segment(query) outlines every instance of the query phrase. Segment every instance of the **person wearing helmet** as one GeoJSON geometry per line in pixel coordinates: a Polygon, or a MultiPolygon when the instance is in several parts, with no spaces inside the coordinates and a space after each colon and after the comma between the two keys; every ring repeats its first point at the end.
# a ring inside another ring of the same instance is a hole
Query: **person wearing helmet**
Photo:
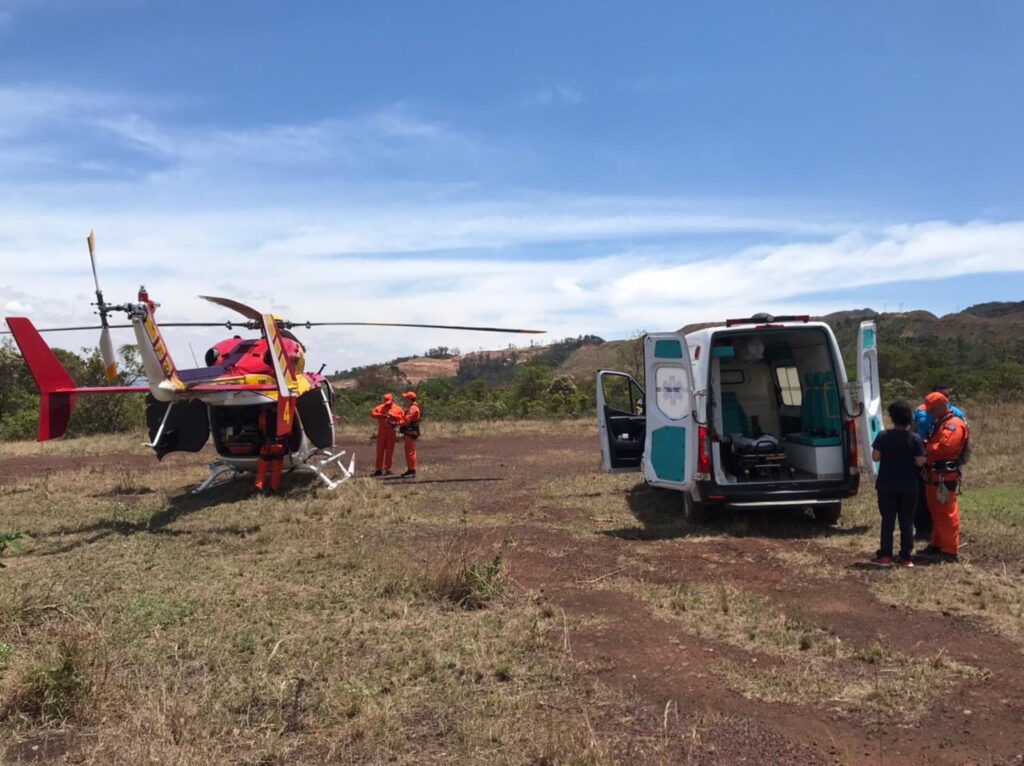
{"type": "Polygon", "coordinates": [[[931,392],[925,399],[925,406],[934,421],[933,429],[926,439],[926,462],[924,474],[927,501],[933,524],[931,543],[921,555],[933,556],[943,561],[956,561],[958,557],[960,526],[957,495],[961,476],[961,467],[969,441],[969,434],[966,422],[951,410],[948,398],[940,392],[931,392]]]}
{"type": "MultiPolygon", "coordinates": [[[[932,521],[926,497],[926,486],[922,480],[919,485],[919,497],[914,518],[915,540],[930,540],[932,533],[932,521]]],[[[926,404],[921,404],[913,413],[914,427],[920,439],[925,442],[934,429],[935,419],[929,414],[926,404]]],[[[952,388],[946,384],[935,384],[930,392],[937,392],[942,394],[950,400],[949,409],[958,417],[966,423],[967,419],[963,411],[952,403],[952,388]]]]}
{"type": "Polygon", "coordinates": [[[403,416],[400,423],[400,430],[404,437],[404,448],[407,470],[402,474],[402,478],[415,478],[417,470],[417,459],[416,442],[420,435],[421,410],[417,402],[417,396],[415,392],[409,391],[402,395],[409,403],[408,407],[403,416]]]}
{"type": "Polygon", "coordinates": [[[391,474],[394,451],[397,437],[396,430],[404,414],[402,409],[395,403],[393,394],[388,393],[384,395],[383,402],[372,410],[371,417],[378,422],[375,470],[372,476],[377,477],[391,474]]]}

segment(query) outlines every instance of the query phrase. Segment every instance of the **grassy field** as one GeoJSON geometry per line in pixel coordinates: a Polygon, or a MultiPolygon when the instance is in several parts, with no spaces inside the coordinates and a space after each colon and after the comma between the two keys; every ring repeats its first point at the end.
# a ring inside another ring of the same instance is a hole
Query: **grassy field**
{"type": "MultiPolygon", "coordinates": [[[[202,458],[173,456],[162,463],[136,458],[140,433],[51,444],[0,444],[0,711],[0,744],[9,760],[113,764],[472,763],[500,764],[731,763],[748,756],[764,763],[877,763],[877,726],[898,726],[907,742],[944,722],[948,700],[1002,684],[995,696],[1024,693],[1019,669],[1024,642],[1024,490],[1011,468],[1022,441],[998,419],[974,415],[976,449],[962,500],[964,563],[879,573],[860,567],[877,547],[877,513],[868,487],[848,505],[838,528],[824,528],[801,516],[728,515],[697,528],[680,520],[677,495],[651,490],[634,475],[604,476],[597,471],[596,440],[590,423],[430,425],[422,444],[425,468],[417,484],[356,479],[332,494],[296,478],[281,497],[257,498],[244,481],[199,498],[187,492],[202,476],[202,458]],[[936,619],[975,641],[945,643],[936,619]]],[[[994,746],[981,730],[955,741],[932,762],[957,763],[963,754],[994,746]]],[[[366,464],[371,429],[353,426],[345,436],[366,464]]],[[[997,727],[1011,708],[986,712],[997,727]]],[[[977,763],[1004,763],[996,751],[977,763]]]]}

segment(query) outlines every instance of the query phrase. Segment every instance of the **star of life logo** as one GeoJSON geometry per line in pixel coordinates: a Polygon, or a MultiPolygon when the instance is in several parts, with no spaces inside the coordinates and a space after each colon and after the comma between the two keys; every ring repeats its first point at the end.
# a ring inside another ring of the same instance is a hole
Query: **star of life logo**
{"type": "Polygon", "coordinates": [[[656,390],[658,394],[659,400],[674,408],[681,404],[683,399],[683,383],[673,374],[663,385],[659,385],[656,390]]]}
{"type": "Polygon", "coordinates": [[[677,370],[663,368],[656,371],[655,388],[658,407],[664,415],[673,420],[679,420],[687,417],[689,406],[689,398],[686,377],[677,370]]]}

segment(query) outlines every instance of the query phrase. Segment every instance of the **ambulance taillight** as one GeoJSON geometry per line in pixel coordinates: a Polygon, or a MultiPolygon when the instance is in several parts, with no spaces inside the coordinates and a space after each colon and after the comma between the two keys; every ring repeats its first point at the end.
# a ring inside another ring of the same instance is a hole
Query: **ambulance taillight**
{"type": "Polygon", "coordinates": [[[859,473],[859,456],[857,426],[855,420],[850,420],[847,425],[848,435],[848,445],[849,471],[850,475],[855,475],[859,473]]]}
{"type": "Polygon", "coordinates": [[[708,429],[704,426],[698,426],[698,443],[697,480],[709,480],[711,476],[710,441],[708,429]]]}

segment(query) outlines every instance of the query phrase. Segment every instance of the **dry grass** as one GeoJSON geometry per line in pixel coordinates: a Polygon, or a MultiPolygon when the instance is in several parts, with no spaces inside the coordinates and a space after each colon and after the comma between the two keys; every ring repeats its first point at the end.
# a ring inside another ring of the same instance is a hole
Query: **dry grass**
{"type": "Polygon", "coordinates": [[[978,618],[1002,635],[1024,646],[1024,578],[1006,568],[988,570],[972,566],[943,566],[915,572],[914,576],[877,579],[871,583],[871,589],[883,603],[934,611],[965,614],[978,618]]]}
{"type": "Polygon", "coordinates": [[[1019,484],[1019,456],[1024,445],[1024,437],[1019,429],[1013,426],[1024,419],[1024,403],[1008,403],[997,405],[990,405],[967,409],[973,452],[971,461],[965,470],[965,483],[968,488],[983,488],[1011,484],[1019,484]]]}
{"type": "Polygon", "coordinates": [[[835,577],[835,573],[822,556],[812,551],[810,542],[798,550],[781,549],[772,550],[771,555],[792,571],[796,572],[803,576],[820,577],[835,577]]]}
{"type": "MultiPolygon", "coordinates": [[[[555,420],[504,420],[459,422],[426,420],[423,427],[425,436],[433,438],[455,438],[496,435],[531,434],[541,435],[562,434],[578,434],[581,439],[596,439],[596,421],[591,419],[555,420]]],[[[368,416],[365,423],[347,422],[339,425],[337,429],[339,436],[361,438],[375,432],[375,424],[368,416]]]]}
{"type": "Polygon", "coordinates": [[[984,675],[978,669],[946,659],[941,654],[934,657],[910,657],[878,645],[853,647],[837,636],[805,620],[788,615],[781,606],[764,597],[727,584],[687,583],[672,587],[621,580],[614,585],[637,595],[651,605],[657,615],[681,625],[691,635],[732,646],[753,655],[744,660],[723,659],[713,666],[737,692],[756,700],[797,704],[825,704],[873,720],[911,722],[925,713],[931,700],[959,681],[984,675]]]}
{"type": "Polygon", "coordinates": [[[124,452],[127,449],[138,448],[149,442],[147,435],[143,428],[122,433],[104,434],[64,439],[58,439],[46,442],[26,441],[0,442],[0,458],[19,457],[40,455],[61,456],[99,456],[124,452]]]}
{"type": "MultiPolygon", "coordinates": [[[[286,497],[256,498],[244,482],[198,500],[188,495],[199,460],[177,456],[141,469],[107,463],[0,484],[0,532],[28,531],[19,551],[6,550],[0,582],[0,748],[54,739],[82,763],[533,763],[537,764],[700,763],[714,760],[714,742],[728,722],[715,717],[671,719],[583,675],[572,659],[569,618],[517,587],[506,566],[508,527],[530,520],[572,531],[575,540],[629,538],[620,562],[647,572],[654,548],[713,545],[725,538],[749,537],[797,577],[857,577],[848,567],[877,547],[878,516],[870,486],[848,505],[837,535],[807,521],[737,516],[702,528],[681,521],[678,493],[653,491],[634,475],[599,475],[593,423],[428,425],[431,436],[460,437],[498,433],[579,434],[583,457],[559,449],[523,460],[567,465],[562,478],[524,488],[515,478],[485,486],[506,501],[492,508],[464,485],[391,486],[389,482],[355,480],[334,494],[288,477],[286,497]]],[[[855,719],[911,720],[936,693],[978,672],[939,657],[904,657],[875,646],[854,646],[744,590],[697,583],[673,588],[606,579],[587,587],[615,587],[645,600],[653,611],[727,656],[713,667],[734,690],[755,700],[829,705],[855,719]]],[[[990,430],[983,410],[972,414],[976,447],[963,500],[967,566],[923,568],[864,580],[883,602],[923,609],[960,609],[1016,641],[1024,630],[1024,584],[1019,570],[1024,494],[1010,469],[1022,445],[1012,429],[990,430]]],[[[118,454],[143,441],[142,433],[54,443],[0,445],[0,456],[118,454]]],[[[486,461],[477,442],[459,460],[486,461]]]]}
{"type": "Polygon", "coordinates": [[[56,741],[82,763],[445,763],[454,762],[611,764],[626,759],[667,763],[664,738],[620,731],[604,722],[641,719],[646,714],[624,697],[579,676],[566,651],[562,616],[510,587],[503,558],[512,541],[465,534],[459,511],[463,495],[427,487],[398,489],[381,482],[355,481],[333,495],[293,481],[286,497],[258,498],[244,482],[202,499],[189,496],[188,476],[155,464],[150,472],[107,466],[61,472],[0,486],[0,528],[31,531],[0,581],[0,742],[4,746],[56,741]]]}

